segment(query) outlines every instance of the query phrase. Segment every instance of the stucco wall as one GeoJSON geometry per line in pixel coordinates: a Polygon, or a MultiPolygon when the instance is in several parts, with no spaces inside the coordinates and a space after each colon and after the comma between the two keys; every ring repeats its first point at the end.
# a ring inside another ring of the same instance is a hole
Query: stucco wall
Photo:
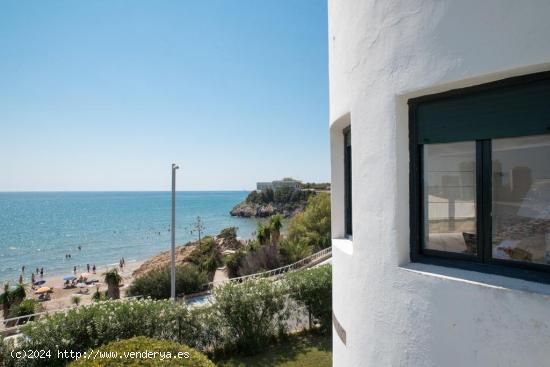
{"type": "Polygon", "coordinates": [[[334,335],[334,366],[550,366],[550,286],[520,280],[453,269],[410,263],[409,255],[407,98],[538,71],[550,70],[550,0],[377,0],[329,0],[330,114],[332,147],[333,233],[336,238],[343,236],[343,142],[340,130],[351,122],[353,165],[353,240],[334,241],[334,312],[347,334],[347,346],[334,335]]]}

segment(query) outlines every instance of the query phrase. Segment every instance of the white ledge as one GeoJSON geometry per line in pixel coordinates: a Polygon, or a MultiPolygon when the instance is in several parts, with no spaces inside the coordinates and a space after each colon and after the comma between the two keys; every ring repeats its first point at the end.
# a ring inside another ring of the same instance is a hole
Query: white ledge
{"type": "Polygon", "coordinates": [[[350,256],[353,255],[353,242],[351,239],[343,238],[334,238],[333,237],[332,242],[333,249],[336,249],[350,256]]]}
{"type": "Polygon", "coordinates": [[[511,277],[474,271],[429,264],[417,263],[412,263],[398,267],[405,271],[415,273],[421,276],[434,277],[451,281],[468,283],[474,286],[504,290],[517,291],[541,295],[546,297],[550,297],[550,285],[548,284],[534,282],[511,277]]]}

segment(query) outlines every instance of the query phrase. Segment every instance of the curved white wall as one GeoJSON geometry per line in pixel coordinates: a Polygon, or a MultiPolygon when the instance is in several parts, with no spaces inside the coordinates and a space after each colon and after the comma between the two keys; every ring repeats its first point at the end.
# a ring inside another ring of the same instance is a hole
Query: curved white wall
{"type": "Polygon", "coordinates": [[[407,98],[538,71],[550,70],[550,0],[329,0],[330,104],[332,150],[333,214],[333,235],[343,237],[343,139],[340,131],[351,121],[353,158],[353,241],[334,241],[334,314],[348,335],[346,346],[334,334],[334,365],[338,367],[371,366],[550,366],[550,286],[485,274],[410,263],[409,255],[407,98]]]}

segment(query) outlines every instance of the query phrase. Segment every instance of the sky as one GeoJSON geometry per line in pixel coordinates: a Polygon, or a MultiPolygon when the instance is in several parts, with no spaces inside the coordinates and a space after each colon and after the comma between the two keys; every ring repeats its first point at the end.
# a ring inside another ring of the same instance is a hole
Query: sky
{"type": "Polygon", "coordinates": [[[328,115],[328,65],[326,0],[120,1],[35,1],[3,0],[0,4],[0,191],[81,191],[170,190],[171,162],[179,163],[178,190],[232,190],[253,189],[255,183],[289,176],[309,182],[328,182],[330,177],[328,115]]]}

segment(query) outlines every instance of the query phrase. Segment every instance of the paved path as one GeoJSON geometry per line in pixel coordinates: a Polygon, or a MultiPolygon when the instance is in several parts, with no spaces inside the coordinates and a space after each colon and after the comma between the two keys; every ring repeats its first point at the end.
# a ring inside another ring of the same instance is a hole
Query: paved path
{"type": "Polygon", "coordinates": [[[226,266],[225,268],[220,268],[216,269],[216,273],[215,271],[213,282],[215,287],[221,285],[227,280],[229,279],[226,266]]]}

